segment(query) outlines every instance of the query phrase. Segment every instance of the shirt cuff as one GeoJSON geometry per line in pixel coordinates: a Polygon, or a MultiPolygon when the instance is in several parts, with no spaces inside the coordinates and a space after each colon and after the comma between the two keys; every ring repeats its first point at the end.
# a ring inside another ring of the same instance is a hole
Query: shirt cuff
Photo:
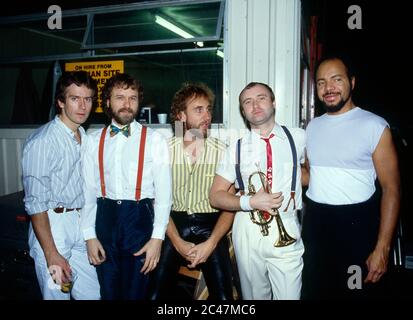
{"type": "Polygon", "coordinates": [[[28,205],[26,203],[25,209],[28,215],[33,215],[38,214],[43,212],[47,212],[49,209],[46,203],[40,203],[36,204],[32,204],[28,205]]]}
{"type": "Polygon", "coordinates": [[[159,239],[164,240],[167,227],[167,225],[154,225],[154,227],[151,238],[159,239]]]}
{"type": "Polygon", "coordinates": [[[97,238],[96,234],[95,229],[94,227],[90,227],[82,230],[84,239],[86,241],[88,240],[97,238]]]}

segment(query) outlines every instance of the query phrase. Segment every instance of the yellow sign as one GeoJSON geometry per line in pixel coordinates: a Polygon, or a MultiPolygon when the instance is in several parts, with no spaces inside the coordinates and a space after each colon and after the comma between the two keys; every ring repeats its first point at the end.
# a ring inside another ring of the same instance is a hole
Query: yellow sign
{"type": "Polygon", "coordinates": [[[118,73],[124,73],[124,61],[120,60],[116,60],[114,61],[101,61],[81,62],[65,63],[65,71],[86,71],[97,81],[98,85],[98,106],[96,109],[96,113],[101,113],[104,111],[101,107],[101,90],[107,79],[118,73]]]}

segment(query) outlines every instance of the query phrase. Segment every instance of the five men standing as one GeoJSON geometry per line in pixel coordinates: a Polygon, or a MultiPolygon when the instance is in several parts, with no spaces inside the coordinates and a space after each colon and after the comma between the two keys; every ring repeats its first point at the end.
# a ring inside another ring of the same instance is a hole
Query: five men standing
{"type": "Polygon", "coordinates": [[[72,290],[73,297],[79,299],[141,299],[167,299],[173,291],[179,267],[186,262],[190,268],[199,266],[203,272],[211,299],[233,299],[233,278],[226,235],[234,219],[233,240],[244,299],[300,299],[301,275],[303,270],[303,298],[344,298],[365,297],[374,286],[368,285],[360,291],[350,291],[348,284],[348,267],[360,266],[366,284],[377,283],[386,271],[391,243],[398,217],[400,196],[397,158],[387,121],[354,105],[352,98],[355,79],[348,65],[341,59],[333,57],[321,61],[316,71],[317,94],[328,113],[310,122],[306,135],[302,129],[281,126],[275,122],[275,95],[268,85],[255,82],[248,84],[239,95],[240,111],[251,132],[226,149],[225,144],[209,136],[214,95],[206,85],[187,83],[174,95],[171,112],[175,135],[169,143],[158,133],[135,122],[143,87],[128,74],[117,74],[105,83],[102,96],[105,111],[111,120],[111,125],[92,133],[87,140],[81,125],[89,115],[96,92],[96,84],[86,72],[64,73],[57,85],[56,103],[59,115],[34,133],[25,144],[22,163],[26,210],[31,216],[29,243],[43,297],[47,299],[69,299],[52,281],[59,283],[71,279],[73,269],[79,278],[72,290]],[[301,181],[308,182],[307,170],[299,166],[305,162],[306,141],[310,172],[307,207],[303,224],[303,241],[297,215],[302,206],[301,181]],[[374,183],[377,176],[382,189],[382,196],[379,204],[374,183]],[[149,272],[154,270],[148,291],[149,272]],[[98,283],[93,265],[97,266],[98,283]],[[235,196],[234,185],[239,191],[235,196]]]}

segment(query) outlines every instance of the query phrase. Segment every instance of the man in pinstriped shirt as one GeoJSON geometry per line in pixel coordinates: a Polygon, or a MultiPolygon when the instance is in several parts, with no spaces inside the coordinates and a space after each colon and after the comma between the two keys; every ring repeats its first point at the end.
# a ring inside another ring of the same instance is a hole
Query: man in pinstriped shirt
{"type": "Polygon", "coordinates": [[[69,72],[62,75],[57,84],[56,93],[56,107],[58,115],[51,121],[38,129],[29,137],[24,146],[22,162],[25,196],[24,200],[27,213],[31,216],[31,222],[29,236],[30,255],[34,258],[36,272],[43,298],[49,300],[69,300],[71,296],[76,299],[100,299],[99,286],[95,269],[88,261],[86,246],[80,231],[80,209],[84,204],[84,200],[82,188],[83,182],[81,175],[80,156],[85,136],[85,131],[81,126],[89,116],[97,90],[96,83],[86,72],[69,72]],[[77,278],[70,293],[61,291],[60,283],[69,281],[75,271],[77,278]]]}
{"type": "Polygon", "coordinates": [[[175,127],[175,135],[170,141],[170,149],[172,169],[173,199],[173,205],[159,264],[150,281],[150,299],[164,299],[172,296],[176,287],[177,276],[180,266],[186,263],[190,269],[199,266],[204,275],[210,299],[232,300],[232,271],[226,234],[232,225],[233,213],[229,212],[221,212],[210,205],[208,196],[217,165],[226,147],[224,143],[215,138],[209,137],[208,132],[211,122],[211,113],[214,101],[214,94],[205,84],[187,83],[176,93],[172,101],[171,116],[172,123],[175,127]]]}

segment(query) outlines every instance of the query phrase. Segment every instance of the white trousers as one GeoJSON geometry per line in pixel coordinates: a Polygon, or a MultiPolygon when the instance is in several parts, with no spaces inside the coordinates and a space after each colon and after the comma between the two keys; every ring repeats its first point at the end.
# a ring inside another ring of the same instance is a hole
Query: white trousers
{"type": "Polygon", "coordinates": [[[36,237],[31,224],[29,230],[29,238],[30,256],[34,259],[35,263],[36,274],[44,300],[70,300],[71,295],[75,300],[96,300],[100,299],[100,288],[97,277],[95,267],[89,263],[86,245],[80,229],[80,212],[75,210],[70,212],[56,213],[49,208],[48,214],[52,235],[56,246],[59,253],[66,259],[77,276],[70,294],[61,292],[59,285],[55,284],[48,269],[44,253],[36,237]]]}
{"type": "Polygon", "coordinates": [[[297,240],[295,243],[285,247],[274,247],[274,244],[280,235],[274,218],[270,224],[269,236],[262,236],[260,227],[252,222],[248,212],[237,212],[234,220],[233,231],[233,242],[240,280],[243,299],[250,300],[299,300],[302,282],[301,277],[303,266],[302,256],[304,252],[304,248],[301,236],[301,230],[295,210],[286,213],[282,212],[281,217],[286,230],[288,234],[297,240]]]}

